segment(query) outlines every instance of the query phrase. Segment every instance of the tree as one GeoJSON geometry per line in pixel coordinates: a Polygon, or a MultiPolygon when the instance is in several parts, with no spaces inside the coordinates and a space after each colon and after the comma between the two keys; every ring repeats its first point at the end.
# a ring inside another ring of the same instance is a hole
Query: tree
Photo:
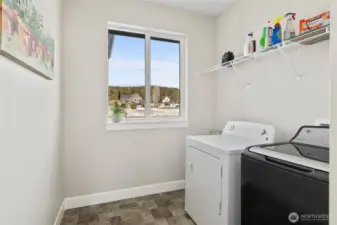
{"type": "MultiPolygon", "coordinates": [[[[143,86],[129,86],[125,87],[113,86],[109,86],[109,99],[114,100],[119,99],[117,95],[131,95],[136,93],[140,95],[144,100],[145,98],[145,87],[143,86]],[[112,90],[114,91],[112,93],[111,89],[112,90]],[[113,97],[110,96],[114,95],[113,96],[113,97]]],[[[159,88],[160,98],[160,103],[167,95],[171,100],[172,101],[177,103],[180,102],[180,92],[179,88],[164,87],[160,86],[162,87],[157,87],[159,88]]],[[[151,94],[153,91],[154,85],[151,90],[151,94]]]]}
{"type": "Polygon", "coordinates": [[[30,27],[34,34],[40,37],[43,30],[43,16],[39,14],[39,13],[34,5],[30,5],[30,7],[28,7],[26,12],[25,15],[25,20],[28,26],[30,27]]]}
{"type": "Polygon", "coordinates": [[[136,103],[132,102],[130,104],[130,108],[132,109],[136,109],[137,107],[136,103]]]}

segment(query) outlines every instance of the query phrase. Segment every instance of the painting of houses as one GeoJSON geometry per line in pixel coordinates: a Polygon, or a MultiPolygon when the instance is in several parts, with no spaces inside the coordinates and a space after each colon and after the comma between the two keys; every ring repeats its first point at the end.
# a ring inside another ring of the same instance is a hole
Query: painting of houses
{"type": "Polygon", "coordinates": [[[49,31],[44,22],[44,16],[39,11],[35,3],[36,0],[0,0],[0,54],[21,65],[37,74],[42,76],[47,79],[52,79],[54,72],[54,62],[55,58],[54,53],[54,38],[50,35],[49,31]]]}

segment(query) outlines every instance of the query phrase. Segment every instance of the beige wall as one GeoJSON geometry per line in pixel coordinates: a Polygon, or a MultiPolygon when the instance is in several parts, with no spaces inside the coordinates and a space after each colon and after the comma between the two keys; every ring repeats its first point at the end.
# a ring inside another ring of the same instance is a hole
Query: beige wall
{"type": "MultiPolygon", "coordinates": [[[[290,61],[294,64],[298,72],[305,78],[297,81],[296,76],[278,52],[269,55],[238,66],[241,75],[234,73],[233,69],[223,69],[217,76],[218,90],[217,98],[217,126],[222,127],[226,121],[234,119],[255,121],[273,124],[277,131],[277,140],[281,141],[289,139],[295,132],[298,127],[304,124],[312,124],[316,118],[327,118],[329,114],[329,75],[328,71],[329,53],[329,42],[313,46],[290,49],[285,52],[290,61]],[[246,84],[250,83],[249,89],[246,84]]],[[[230,49],[238,55],[242,54],[245,41],[248,32],[254,31],[257,43],[259,43],[262,27],[267,21],[289,12],[296,12],[298,19],[313,16],[329,9],[330,0],[313,1],[301,0],[272,1],[260,0],[240,0],[220,17],[217,24],[217,57],[219,62],[222,54],[230,49]]]]}
{"type": "Polygon", "coordinates": [[[337,71],[337,66],[336,62],[337,58],[337,34],[333,31],[337,30],[337,0],[333,0],[332,9],[332,30],[333,30],[331,38],[330,57],[331,89],[331,104],[330,111],[331,119],[330,146],[330,215],[331,213],[330,225],[334,225],[337,224],[337,71]]]}
{"type": "Polygon", "coordinates": [[[60,67],[59,52],[60,42],[59,17],[60,0],[47,1],[40,1],[41,11],[51,17],[49,21],[53,21],[53,34],[57,34],[56,38],[56,54],[55,75],[56,79],[52,81],[46,80],[0,56],[0,178],[1,182],[0,193],[0,224],[7,225],[52,225],[64,197],[62,187],[62,183],[61,152],[59,147],[60,119],[60,67]]]}
{"type": "Polygon", "coordinates": [[[136,0],[110,0],[88,1],[73,0],[64,2],[64,42],[63,49],[64,71],[64,143],[66,180],[66,193],[68,197],[135,187],[145,185],[184,179],[185,138],[186,134],[202,132],[212,127],[213,119],[213,101],[214,97],[212,77],[203,76],[199,73],[209,65],[214,64],[215,38],[215,20],[213,19],[186,12],[136,0]],[[109,132],[105,130],[106,114],[106,102],[108,67],[107,54],[108,50],[107,37],[107,21],[117,22],[172,31],[186,34],[189,38],[189,81],[188,85],[189,103],[189,129],[177,129],[109,132]]]}

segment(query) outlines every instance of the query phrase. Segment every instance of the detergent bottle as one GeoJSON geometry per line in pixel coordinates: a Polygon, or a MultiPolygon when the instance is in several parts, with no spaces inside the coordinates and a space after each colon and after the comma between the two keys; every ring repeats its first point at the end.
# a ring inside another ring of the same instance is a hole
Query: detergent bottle
{"type": "Polygon", "coordinates": [[[275,25],[274,26],[272,38],[272,45],[276,45],[282,42],[282,30],[280,22],[283,18],[283,16],[280,16],[276,18],[275,17],[274,21],[273,21],[275,25]]]}
{"type": "Polygon", "coordinates": [[[249,46],[249,53],[253,53],[256,52],[256,41],[254,37],[254,35],[255,34],[251,33],[251,40],[249,46]]]}
{"type": "Polygon", "coordinates": [[[262,50],[266,49],[272,45],[272,38],[273,28],[271,26],[270,21],[268,21],[268,25],[267,23],[263,28],[262,33],[260,40],[260,44],[261,50],[262,50]]]}
{"type": "Polygon", "coordinates": [[[244,47],[244,56],[246,56],[250,54],[251,52],[251,44],[253,40],[253,34],[252,32],[248,34],[244,47]]]}
{"type": "Polygon", "coordinates": [[[263,50],[267,48],[268,47],[266,42],[267,36],[267,27],[265,27],[267,26],[263,27],[262,34],[260,40],[260,46],[261,50],[263,50]]]}
{"type": "Polygon", "coordinates": [[[271,23],[271,21],[268,21],[267,27],[267,31],[266,44],[268,47],[272,46],[272,41],[273,29],[271,23]]]}
{"type": "Polygon", "coordinates": [[[289,13],[285,15],[286,21],[287,19],[286,26],[284,33],[284,40],[288,40],[295,37],[296,35],[296,31],[295,27],[293,23],[293,21],[295,21],[296,17],[295,19],[296,13],[289,13]]]}

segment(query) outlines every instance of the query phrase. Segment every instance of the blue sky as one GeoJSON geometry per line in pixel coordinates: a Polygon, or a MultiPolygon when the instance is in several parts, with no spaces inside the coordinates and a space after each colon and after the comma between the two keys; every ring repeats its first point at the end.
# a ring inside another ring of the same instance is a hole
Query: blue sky
{"type": "MultiPolygon", "coordinates": [[[[109,85],[116,86],[138,86],[145,85],[145,39],[121,36],[116,35],[113,48],[112,55],[109,61],[109,85]]],[[[161,41],[151,40],[151,85],[171,87],[179,87],[179,51],[180,49],[179,44],[161,41]]]]}

